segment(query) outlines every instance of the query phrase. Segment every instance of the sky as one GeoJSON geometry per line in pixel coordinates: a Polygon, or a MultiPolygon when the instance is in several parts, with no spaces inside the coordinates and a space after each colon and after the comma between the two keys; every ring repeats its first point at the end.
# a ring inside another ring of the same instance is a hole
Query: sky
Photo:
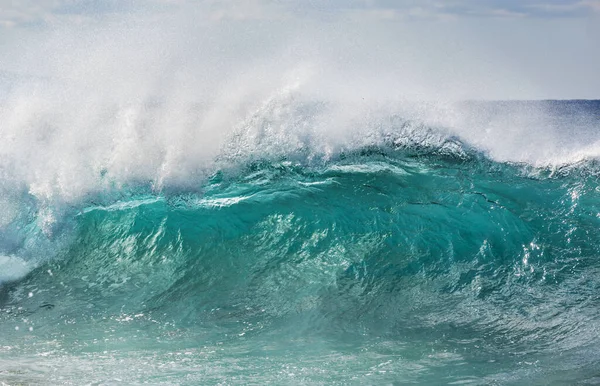
{"type": "Polygon", "coordinates": [[[478,18],[492,17],[517,18],[585,18],[600,11],[600,0],[396,0],[305,0],[301,1],[281,0],[268,0],[264,1],[250,0],[237,1],[233,0],[124,0],[0,0],[0,24],[5,28],[11,28],[52,23],[59,19],[79,20],[115,13],[148,11],[163,12],[185,6],[191,6],[202,8],[207,16],[214,19],[230,18],[239,20],[244,19],[295,17],[308,14],[329,13],[364,18],[397,19],[436,18],[441,19],[465,17],[478,18]]]}
{"type": "Polygon", "coordinates": [[[97,44],[99,34],[123,44],[110,52],[105,41],[102,56],[131,63],[132,68],[143,64],[143,52],[179,46],[179,54],[169,54],[169,64],[179,60],[191,66],[216,55],[215,68],[262,56],[283,61],[275,52],[295,47],[295,60],[328,62],[328,78],[334,79],[336,73],[367,83],[377,84],[377,93],[388,87],[403,88],[408,98],[489,99],[600,99],[600,0],[302,0],[221,0],[0,0],[0,87],[25,79],[56,77],[69,69],[78,70],[67,62],[89,56],[88,48],[97,44]],[[49,55],[55,72],[48,70],[44,62],[49,55]],[[124,48],[141,52],[138,56],[123,52],[124,48]],[[143,36],[155,36],[155,47],[143,36]],[[175,28],[178,32],[166,40],[175,28]]]}

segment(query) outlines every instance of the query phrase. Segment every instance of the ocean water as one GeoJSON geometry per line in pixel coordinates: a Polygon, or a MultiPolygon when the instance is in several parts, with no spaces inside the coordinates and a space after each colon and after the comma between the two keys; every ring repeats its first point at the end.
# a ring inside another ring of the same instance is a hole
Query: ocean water
{"type": "Polygon", "coordinates": [[[214,143],[219,146],[201,151],[195,146],[204,134],[189,130],[161,135],[160,102],[105,111],[104,129],[75,134],[44,109],[26,120],[16,120],[17,102],[7,102],[0,160],[2,187],[0,225],[0,381],[5,384],[487,384],[599,384],[600,380],[600,241],[600,101],[466,102],[444,106],[414,102],[341,120],[338,106],[285,91],[267,100],[214,143]]]}

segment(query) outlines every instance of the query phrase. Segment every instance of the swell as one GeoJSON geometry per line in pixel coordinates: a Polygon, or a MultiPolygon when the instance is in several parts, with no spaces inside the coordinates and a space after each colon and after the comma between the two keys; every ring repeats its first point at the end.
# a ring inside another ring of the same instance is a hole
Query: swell
{"type": "Polygon", "coordinates": [[[512,351],[551,352],[558,346],[567,349],[599,343],[587,333],[598,327],[600,244],[597,233],[600,209],[598,180],[594,173],[578,171],[524,173],[523,167],[495,163],[476,156],[464,158],[372,147],[314,168],[288,162],[255,162],[236,172],[218,172],[196,192],[137,193],[113,203],[90,205],[73,211],[72,223],[62,229],[69,237],[52,236],[62,241],[53,258],[41,262],[26,278],[3,287],[3,330],[25,314],[29,324],[49,333],[62,318],[86,321],[121,315],[171,323],[182,329],[201,327],[238,334],[286,333],[291,336],[310,334],[369,336],[418,339],[447,336],[456,344],[482,348],[489,355],[508,355],[512,351]]]}

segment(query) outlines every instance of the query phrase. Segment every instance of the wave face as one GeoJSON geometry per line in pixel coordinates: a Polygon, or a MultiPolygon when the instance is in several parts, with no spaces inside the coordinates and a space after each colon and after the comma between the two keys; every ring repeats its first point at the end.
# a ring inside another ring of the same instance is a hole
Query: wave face
{"type": "MultiPolygon", "coordinates": [[[[97,186],[76,197],[41,196],[19,185],[7,196],[0,238],[0,375],[9,382],[62,383],[92,382],[142,383],[379,383],[394,382],[500,384],[597,382],[600,363],[600,232],[600,170],[595,160],[543,167],[494,160],[486,151],[445,131],[390,118],[387,125],[351,146],[329,147],[323,137],[276,132],[272,114],[269,126],[254,118],[231,136],[209,173],[206,168],[186,181],[118,181],[100,169],[97,186]]],[[[563,102],[562,108],[569,110],[579,102],[563,102]]]]}

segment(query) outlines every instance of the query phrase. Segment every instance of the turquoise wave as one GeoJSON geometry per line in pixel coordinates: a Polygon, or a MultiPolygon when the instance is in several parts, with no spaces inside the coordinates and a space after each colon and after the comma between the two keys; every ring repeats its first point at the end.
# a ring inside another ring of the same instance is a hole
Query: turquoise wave
{"type": "Polygon", "coordinates": [[[285,159],[259,159],[239,167],[222,169],[194,187],[168,187],[158,192],[143,184],[85,198],[84,204],[60,207],[61,216],[49,232],[33,219],[43,211],[32,203],[2,232],[2,253],[16,265],[30,265],[28,273],[5,278],[0,295],[0,376],[21,382],[76,382],[82,368],[94,368],[85,379],[96,381],[172,383],[264,382],[285,383],[368,383],[399,382],[503,384],[597,380],[600,321],[600,189],[598,166],[593,162],[550,169],[494,162],[475,152],[448,152],[441,149],[382,146],[359,149],[316,164],[285,159]],[[32,263],[22,252],[47,256],[32,263]],[[42,368],[35,365],[40,354],[46,359],[42,368]]]}

